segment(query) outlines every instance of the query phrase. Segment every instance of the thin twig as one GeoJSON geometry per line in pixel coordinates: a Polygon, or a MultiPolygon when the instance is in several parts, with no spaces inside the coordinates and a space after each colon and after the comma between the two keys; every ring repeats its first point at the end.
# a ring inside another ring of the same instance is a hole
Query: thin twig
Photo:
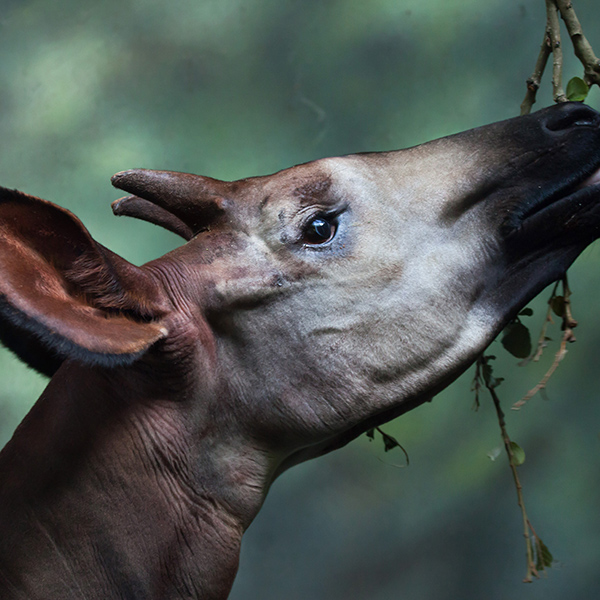
{"type": "Polygon", "coordinates": [[[529,357],[520,362],[518,366],[525,366],[531,362],[539,362],[544,350],[547,346],[547,338],[546,334],[548,325],[554,322],[552,318],[552,303],[555,297],[559,283],[558,280],[555,284],[548,302],[548,307],[546,316],[537,344],[536,351],[529,357]]]}
{"type": "Polygon", "coordinates": [[[501,408],[500,401],[493,386],[485,384],[492,398],[497,414],[505,449],[509,459],[509,463],[514,481],[517,495],[518,504],[521,510],[523,522],[523,534],[526,544],[527,570],[524,582],[531,583],[534,577],[539,578],[539,574],[534,559],[534,551],[530,535],[530,525],[525,506],[522,490],[522,486],[519,479],[512,449],[511,441],[506,428],[505,417],[504,413],[501,408]]]}
{"type": "Polygon", "coordinates": [[[537,394],[546,388],[548,382],[556,370],[559,364],[567,353],[566,345],[568,340],[565,339],[566,335],[563,335],[563,339],[561,341],[560,347],[556,354],[553,362],[551,366],[536,386],[529,391],[524,397],[512,406],[512,410],[518,410],[537,394]]]}
{"type": "Polygon", "coordinates": [[[568,101],[562,85],[562,76],[563,58],[561,45],[560,28],[557,5],[554,0],[546,0],[547,22],[547,31],[550,41],[553,58],[553,74],[552,78],[553,94],[554,101],[557,103],[568,101]]]}
{"type": "Polygon", "coordinates": [[[560,38],[560,25],[557,15],[557,10],[561,14],[574,48],[575,53],[584,67],[584,80],[588,86],[595,84],[600,85],[600,60],[594,53],[591,45],[585,36],[576,14],[571,0],[545,0],[547,16],[544,37],[533,74],[527,81],[527,90],[525,98],[521,105],[521,115],[529,114],[534,103],[550,53],[553,52],[553,95],[555,102],[563,102],[568,99],[562,87],[562,50],[560,38]]]}
{"type": "Polygon", "coordinates": [[[530,78],[526,80],[527,90],[526,95],[520,107],[521,111],[520,114],[523,115],[529,114],[533,105],[536,101],[536,95],[541,83],[541,79],[551,52],[550,40],[548,33],[548,28],[545,29],[543,40],[533,73],[530,78]]]}
{"type": "MultiPolygon", "coordinates": [[[[537,394],[546,388],[548,382],[567,353],[567,344],[576,341],[572,330],[577,326],[577,322],[572,316],[570,299],[571,293],[566,274],[562,279],[563,289],[564,307],[563,322],[562,326],[563,330],[563,334],[559,349],[556,353],[552,364],[538,384],[531,389],[524,397],[512,406],[512,410],[518,410],[537,394]]],[[[545,339],[545,327],[549,318],[548,316],[542,333],[545,339]]],[[[555,286],[550,302],[555,294],[556,288],[555,286]]]]}
{"type": "Polygon", "coordinates": [[[576,14],[571,0],[553,0],[558,8],[564,21],[573,45],[575,53],[584,67],[584,79],[589,86],[595,84],[600,85],[600,60],[596,57],[590,44],[584,34],[580,23],[576,14]]]}
{"type": "MultiPolygon", "coordinates": [[[[572,293],[569,287],[568,282],[567,275],[565,274],[562,280],[565,310],[563,321],[563,326],[565,330],[569,329],[571,330],[577,327],[578,323],[572,316],[571,302],[570,298],[571,298],[572,293]]],[[[575,341],[575,337],[574,336],[568,341],[575,341]]],[[[572,330],[571,333],[572,336],[572,330]]]]}

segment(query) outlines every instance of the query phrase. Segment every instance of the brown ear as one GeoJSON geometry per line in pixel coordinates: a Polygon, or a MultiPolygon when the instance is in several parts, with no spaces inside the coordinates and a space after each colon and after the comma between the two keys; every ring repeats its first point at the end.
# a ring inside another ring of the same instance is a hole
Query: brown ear
{"type": "Polygon", "coordinates": [[[69,212],[49,202],[0,187],[0,339],[31,366],[44,373],[51,374],[65,357],[73,358],[90,364],[114,365],[131,363],[167,333],[161,322],[166,313],[161,307],[159,288],[143,269],[134,266],[94,241],[79,220],[69,212]]]}

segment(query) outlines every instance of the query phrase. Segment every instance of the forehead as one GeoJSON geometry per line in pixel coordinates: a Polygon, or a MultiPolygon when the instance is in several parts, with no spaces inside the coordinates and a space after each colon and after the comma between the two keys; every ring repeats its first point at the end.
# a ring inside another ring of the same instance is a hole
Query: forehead
{"type": "Polygon", "coordinates": [[[340,201],[340,197],[347,193],[349,189],[356,187],[357,181],[368,179],[369,165],[365,158],[357,155],[343,157],[327,158],[300,165],[281,171],[270,176],[254,178],[248,181],[252,196],[259,201],[259,207],[261,211],[271,207],[283,204],[293,205],[300,210],[304,207],[316,205],[325,207],[336,204],[340,201]]]}

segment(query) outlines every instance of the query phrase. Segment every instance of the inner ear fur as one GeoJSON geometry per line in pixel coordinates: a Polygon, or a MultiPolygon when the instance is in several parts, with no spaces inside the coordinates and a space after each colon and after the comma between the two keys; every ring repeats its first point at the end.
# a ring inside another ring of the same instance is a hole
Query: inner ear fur
{"type": "Polygon", "coordinates": [[[65,357],[72,358],[90,364],[112,365],[127,364],[137,359],[152,345],[167,334],[162,320],[166,314],[158,284],[143,268],[136,267],[96,242],[78,219],[70,212],[49,202],[11,190],[0,188],[0,339],[32,367],[46,374],[51,374],[65,357]]]}

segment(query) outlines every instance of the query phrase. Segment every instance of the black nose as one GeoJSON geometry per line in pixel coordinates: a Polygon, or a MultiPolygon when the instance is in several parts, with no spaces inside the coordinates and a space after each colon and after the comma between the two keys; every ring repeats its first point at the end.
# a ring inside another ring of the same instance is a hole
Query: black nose
{"type": "Polygon", "coordinates": [[[551,108],[544,114],[543,123],[548,130],[555,132],[560,132],[579,127],[596,127],[600,126],[600,113],[585,105],[577,102],[570,102],[566,103],[561,103],[551,108]]]}

